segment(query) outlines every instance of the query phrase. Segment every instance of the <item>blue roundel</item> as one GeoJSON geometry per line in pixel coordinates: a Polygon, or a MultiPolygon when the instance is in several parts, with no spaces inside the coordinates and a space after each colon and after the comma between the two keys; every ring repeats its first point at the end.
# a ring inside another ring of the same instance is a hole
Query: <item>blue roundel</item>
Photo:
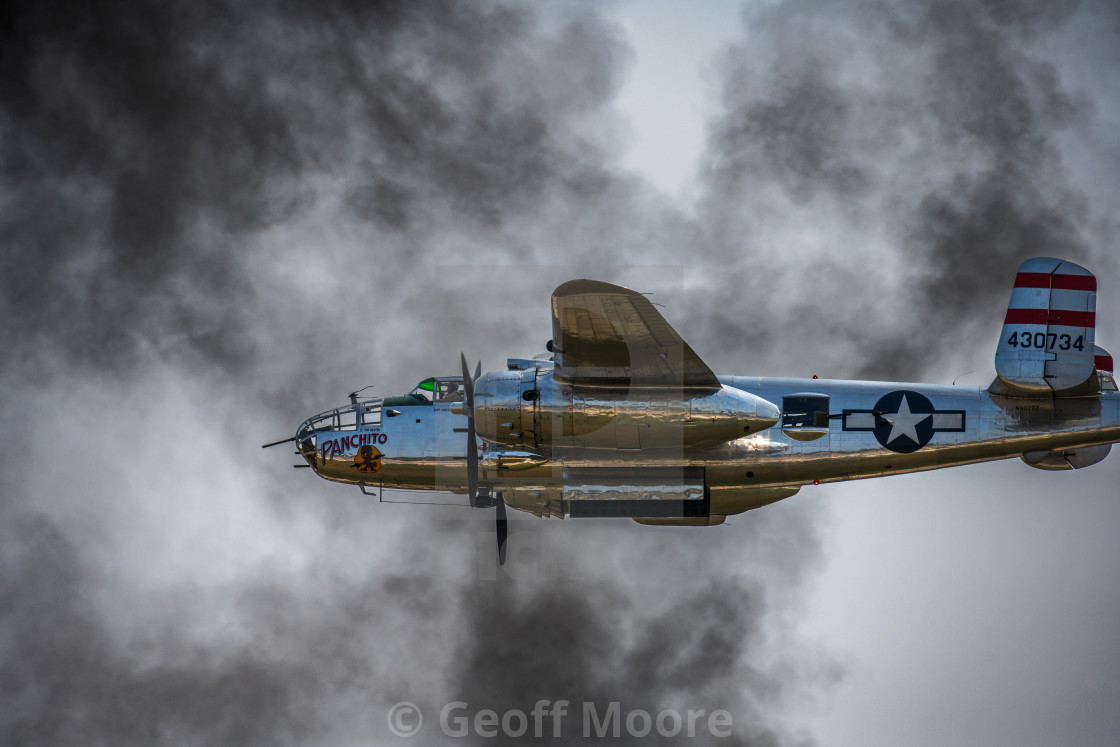
{"type": "Polygon", "coordinates": [[[908,390],[897,390],[884,395],[874,405],[875,421],[874,436],[883,447],[898,453],[911,453],[921,448],[930,442],[934,433],[933,416],[935,409],[931,401],[920,393],[908,390]]]}

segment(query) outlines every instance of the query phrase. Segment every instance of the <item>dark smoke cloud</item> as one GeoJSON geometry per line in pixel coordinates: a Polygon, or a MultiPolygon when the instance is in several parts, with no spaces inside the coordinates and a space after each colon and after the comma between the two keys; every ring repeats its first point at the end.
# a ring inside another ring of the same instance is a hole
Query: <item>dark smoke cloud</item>
{"type": "Polygon", "coordinates": [[[23,555],[13,564],[5,564],[2,592],[5,614],[4,700],[3,734],[7,744],[62,744],[82,742],[124,744],[195,743],[204,729],[207,743],[295,743],[305,741],[324,728],[315,709],[315,693],[302,663],[283,661],[263,650],[229,653],[213,649],[191,650],[175,628],[153,636],[154,652],[142,649],[118,653],[92,599],[96,582],[84,568],[72,542],[43,519],[16,526],[23,555]],[[167,661],[179,647],[183,662],[167,661]]]}
{"type": "MultiPolygon", "coordinates": [[[[765,715],[787,696],[786,673],[762,660],[765,647],[763,623],[767,608],[764,588],[724,578],[683,581],[686,588],[667,609],[653,615],[633,616],[629,596],[616,588],[590,583],[566,583],[548,594],[521,599],[505,587],[482,589],[483,601],[472,600],[470,617],[464,621],[475,644],[460,665],[457,682],[462,691],[471,693],[471,715],[491,703],[534,703],[539,700],[569,699],[577,713],[568,728],[573,734],[582,730],[580,711],[583,703],[595,703],[597,717],[602,717],[609,703],[619,701],[623,715],[638,707],[654,715],[670,707],[683,714],[690,708],[725,709],[744,724],[730,743],[757,745],[798,744],[765,715]]],[[[656,733],[632,740],[623,725],[620,737],[638,743],[677,741],[656,733]]],[[[701,731],[702,742],[712,737],[701,731]]]]}
{"type": "Polygon", "coordinates": [[[274,472],[284,455],[257,447],[350,389],[376,382],[379,394],[399,390],[423,375],[453,371],[462,341],[495,330],[471,352],[495,366],[503,355],[536,353],[549,333],[547,294],[560,281],[626,263],[679,263],[679,247],[699,244],[700,228],[639,180],[612,171],[619,121],[610,108],[630,55],[617,30],[590,8],[574,5],[548,11],[522,3],[263,3],[39,4],[6,6],[1,38],[3,203],[0,230],[5,385],[21,395],[3,403],[4,421],[31,424],[25,438],[3,455],[3,673],[6,690],[0,725],[4,743],[338,744],[387,740],[386,709],[397,700],[414,699],[428,712],[426,743],[440,739],[435,720],[441,703],[460,698],[496,710],[532,708],[526,694],[648,709],[679,707],[731,710],[737,739],[756,744],[797,743],[775,711],[837,675],[826,657],[806,651],[774,663],[767,628],[819,559],[818,512],[790,510],[706,543],[718,561],[691,556],[692,534],[564,525],[551,540],[561,579],[510,576],[482,583],[477,537],[492,554],[491,517],[441,533],[429,514],[398,512],[274,472]],[[733,556],[769,575],[712,571],[733,556]],[[535,274],[502,265],[560,262],[535,274]]]}
{"type": "Polygon", "coordinates": [[[342,488],[276,473],[285,455],[257,447],[365,383],[387,395],[427,375],[455,371],[460,348],[497,368],[504,356],[536,353],[549,333],[547,291],[567,278],[590,275],[684,294],[665,314],[720,371],[919,375],[959,342],[929,329],[931,309],[941,331],[983,315],[997,324],[1016,259],[1043,251],[1093,259],[1081,218],[1106,226],[1098,207],[1064,176],[1063,139],[1101,121],[1043,50],[1053,33],[1082,20],[1038,4],[955,4],[956,16],[915,4],[779,5],[747,15],[744,41],[721,57],[723,112],[712,124],[698,217],[614,167],[623,129],[612,104],[631,56],[619,31],[590,7],[516,3],[274,3],[8,4],[0,21],[0,297],[4,420],[26,430],[1,456],[3,742],[347,744],[386,740],[385,708],[412,698],[432,720],[443,702],[462,698],[477,708],[531,708],[536,697],[625,702],[626,707],[728,708],[736,719],[735,742],[802,744],[781,714],[833,686],[842,670],[789,633],[806,578],[821,565],[822,505],[799,497],[705,534],[702,550],[691,530],[648,531],[622,524],[534,526],[558,570],[539,576],[539,561],[513,561],[514,576],[479,582],[492,541],[490,516],[442,532],[434,514],[357,500],[342,488]],[[966,282],[951,282],[961,256],[971,263],[966,282]],[[912,345],[916,325],[931,348],[912,345]]]}
{"type": "MultiPolygon", "coordinates": [[[[176,743],[327,744],[388,738],[382,716],[396,699],[416,700],[428,716],[425,743],[440,742],[437,714],[445,701],[464,700],[471,716],[482,708],[530,710],[537,700],[571,700],[573,713],[563,724],[564,744],[580,741],[583,703],[593,703],[601,714],[616,700],[625,710],[728,709],[737,726],[732,744],[803,744],[783,732],[772,712],[785,704],[791,679],[786,662],[773,663],[765,626],[770,592],[764,584],[720,572],[698,579],[641,550],[618,569],[637,581],[644,577],[638,565],[654,561],[661,583],[624,586],[583,566],[579,580],[470,582],[461,568],[471,569],[470,535],[459,531],[441,550],[460,568],[449,576],[421,574],[421,555],[406,552],[406,571],[373,564],[351,572],[338,560],[352,555],[337,544],[298,576],[280,574],[197,590],[179,583],[143,595],[126,611],[101,609],[131,595],[104,596],[109,579],[99,578],[75,544],[47,520],[36,518],[5,523],[7,550],[0,586],[5,611],[4,732],[6,744],[57,744],[80,740],[118,744],[176,743]],[[431,666],[447,671],[447,681],[431,682],[431,666]],[[193,607],[202,604],[224,612],[199,614],[193,607]]],[[[833,680],[839,672],[827,659],[801,652],[798,665],[816,667],[815,679],[833,680]]],[[[570,568],[580,566],[577,551],[561,551],[555,559],[570,568]]],[[[761,531],[747,529],[747,537],[764,545],[773,524],[761,531]]],[[[627,538],[601,528],[591,532],[594,540],[627,538]]],[[[722,547],[730,557],[743,535],[722,547]]],[[[574,541],[586,552],[592,545],[585,536],[574,541]]]]}
{"type": "Polygon", "coordinates": [[[740,327],[745,349],[763,351],[775,346],[788,362],[789,345],[772,330],[795,328],[814,365],[833,375],[914,380],[940,361],[961,338],[992,350],[1016,265],[1032,255],[1062,256],[1094,266],[1108,250],[1084,229],[1097,206],[1071,182],[1060,147],[1066,134],[1089,128],[1095,113],[1075,81],[1062,76],[1054,60],[1039,52],[1039,35],[1059,33],[1077,11],[1072,5],[953,2],[937,3],[780,4],[748,12],[747,39],[723,55],[722,113],[713,124],[704,174],[709,191],[702,214],[712,227],[717,253],[729,262],[748,254],[751,269],[738,277],[747,292],[721,298],[723,313],[709,321],[718,339],[740,327]],[[859,307],[858,319],[845,311],[859,307]]]}
{"type": "MultiPolygon", "coordinates": [[[[598,171],[599,154],[590,139],[574,142],[573,121],[601,106],[614,87],[623,46],[603,24],[577,15],[553,34],[542,33],[529,7],[443,2],[418,3],[318,4],[314,13],[289,3],[143,3],[11,5],[4,23],[4,159],[9,206],[0,230],[4,245],[5,308],[12,345],[49,336],[76,362],[125,371],[145,343],[186,362],[244,372],[255,362],[260,344],[252,311],[267,303],[259,294],[292,290],[254,281],[279,259],[277,250],[251,251],[264,229],[299,221],[332,197],[347,207],[339,217],[373,224],[364,259],[396,273],[435,261],[430,248],[451,227],[492,239],[509,217],[531,211],[553,188],[586,188],[598,171]]],[[[297,258],[304,265],[332,258],[321,246],[310,245],[297,258]]]]}

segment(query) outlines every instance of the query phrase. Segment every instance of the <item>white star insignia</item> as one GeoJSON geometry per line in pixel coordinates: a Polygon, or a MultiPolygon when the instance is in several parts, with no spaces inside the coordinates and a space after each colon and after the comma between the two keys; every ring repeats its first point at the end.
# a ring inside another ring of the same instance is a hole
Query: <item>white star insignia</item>
{"type": "Polygon", "coordinates": [[[881,415],[892,427],[886,442],[891,443],[901,436],[907,436],[916,444],[921,443],[915,428],[919,423],[932,416],[932,413],[912,413],[910,409],[907,396],[904,394],[897,413],[881,415]]]}

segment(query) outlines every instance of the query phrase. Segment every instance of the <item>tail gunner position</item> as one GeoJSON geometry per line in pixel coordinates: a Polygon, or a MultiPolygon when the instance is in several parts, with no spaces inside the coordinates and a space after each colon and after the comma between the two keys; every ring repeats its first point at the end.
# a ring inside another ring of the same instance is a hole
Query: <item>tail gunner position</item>
{"type": "Polygon", "coordinates": [[[564,283],[553,292],[551,355],[508,360],[506,370],[470,373],[464,355],[461,375],[427,378],[406,395],[380,399],[351,397],[351,403],[308,418],[289,440],[320,477],[366,488],[446,491],[467,496],[470,507],[496,508],[500,559],[504,556],[505,506],[543,517],[630,517],[643,524],[718,525],[727,517],[794,495],[802,485],[903,473],[1016,457],[1038,470],[1074,470],[1103,460],[1120,436],[1120,401],[1110,356],[1095,344],[1096,279],[1087,269],[1060,259],[1034,258],[1019,266],[995,357],[997,378],[987,387],[716,375],[641,293],[590,279],[564,283]]]}

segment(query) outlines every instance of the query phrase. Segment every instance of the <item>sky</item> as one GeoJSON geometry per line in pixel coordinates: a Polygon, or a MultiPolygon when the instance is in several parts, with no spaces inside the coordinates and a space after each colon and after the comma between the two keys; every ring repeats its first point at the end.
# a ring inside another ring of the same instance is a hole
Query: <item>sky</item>
{"type": "MultiPolygon", "coordinates": [[[[1014,461],[814,488],[715,528],[648,528],[625,521],[556,521],[511,515],[510,562],[495,569],[489,511],[385,504],[292,467],[294,455],[259,448],[366,384],[385,397],[431,375],[456,372],[459,351],[491,368],[541,351],[550,333],[548,293],[563,280],[587,276],[654,293],[666,317],[717,373],[986,384],[1014,269],[1027,256],[1059,255],[1090,267],[1099,277],[1098,342],[1108,347],[1119,312],[1115,242],[1120,175],[1120,17],[1111,3],[961,2],[532,3],[528,2],[259,2],[9,3],[0,27],[0,411],[11,435],[0,459],[0,733],[5,744],[401,744],[387,718],[399,701],[419,706],[424,744],[514,741],[442,735],[437,717],[444,704],[529,713],[538,699],[651,712],[726,709],[734,726],[717,744],[1104,744],[1120,735],[1120,562],[1116,457],[1075,473],[1045,473],[1014,461]]],[[[580,722],[571,718],[557,744],[577,740],[580,722]]]]}

